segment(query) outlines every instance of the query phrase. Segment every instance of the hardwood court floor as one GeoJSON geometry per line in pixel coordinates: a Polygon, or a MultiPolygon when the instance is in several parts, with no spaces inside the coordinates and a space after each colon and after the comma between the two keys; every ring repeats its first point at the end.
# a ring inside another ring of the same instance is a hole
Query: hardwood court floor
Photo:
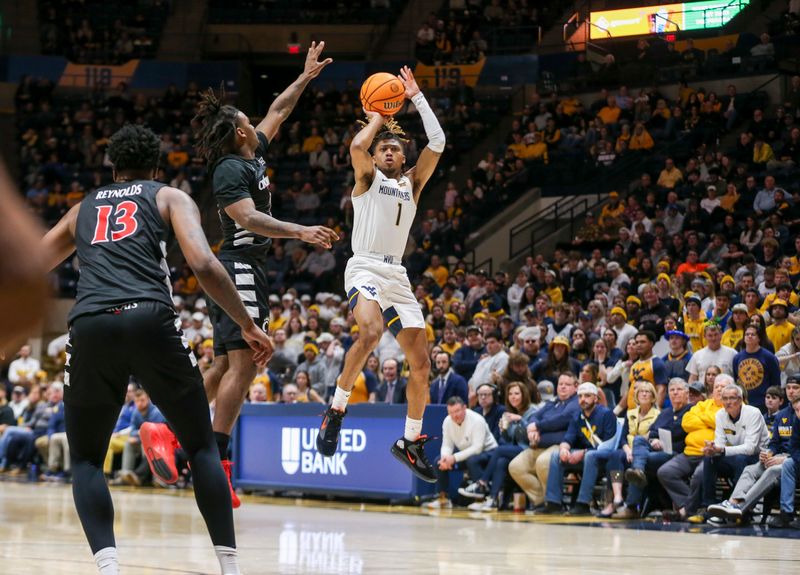
{"type": "MultiPolygon", "coordinates": [[[[796,552],[796,539],[634,529],[614,529],[572,524],[559,525],[524,516],[479,515],[462,512],[429,515],[415,509],[270,500],[248,497],[236,513],[238,540],[243,569],[246,575],[275,574],[435,574],[439,575],[574,574],[599,574],[678,575],[701,574],[749,575],[794,574],[800,572],[800,557],[796,552]]],[[[19,575],[89,575],[97,573],[73,507],[70,487],[61,485],[38,485],[1,482],[0,491],[0,574],[19,575]]],[[[191,497],[171,492],[114,490],[117,538],[123,574],[218,574],[218,567],[202,521],[191,497]]]]}

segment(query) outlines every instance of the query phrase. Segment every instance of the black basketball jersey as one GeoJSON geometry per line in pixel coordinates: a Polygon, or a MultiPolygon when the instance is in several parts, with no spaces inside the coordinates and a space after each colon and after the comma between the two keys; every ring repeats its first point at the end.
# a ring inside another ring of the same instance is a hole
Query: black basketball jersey
{"type": "Polygon", "coordinates": [[[156,300],[172,306],[171,284],[165,258],[168,227],[163,220],[157,206],[156,194],[165,184],[145,179],[130,182],[116,183],[96,190],[81,202],[76,224],[75,238],[80,267],[76,304],[69,315],[69,322],[80,316],[144,300],[156,300]]]}
{"type": "Polygon", "coordinates": [[[223,242],[219,255],[222,260],[226,255],[239,257],[258,258],[265,258],[271,243],[271,239],[249,231],[241,227],[226,213],[224,208],[245,198],[251,198],[259,212],[271,215],[271,194],[269,190],[269,179],[266,174],[267,166],[263,157],[269,144],[265,135],[258,132],[259,143],[252,161],[238,155],[228,154],[219,159],[212,168],[213,172],[213,190],[217,202],[223,233],[223,242]]]}

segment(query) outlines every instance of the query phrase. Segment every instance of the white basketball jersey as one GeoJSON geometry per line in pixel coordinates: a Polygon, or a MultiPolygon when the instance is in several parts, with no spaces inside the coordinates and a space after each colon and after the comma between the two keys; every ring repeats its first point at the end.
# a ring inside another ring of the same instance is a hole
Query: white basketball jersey
{"type": "Polygon", "coordinates": [[[374,180],[367,192],[352,199],[354,210],[354,225],[352,235],[352,247],[354,254],[376,254],[389,255],[401,259],[405,250],[410,230],[415,217],[417,207],[414,198],[411,180],[405,175],[398,179],[388,178],[376,166],[374,180]]]}

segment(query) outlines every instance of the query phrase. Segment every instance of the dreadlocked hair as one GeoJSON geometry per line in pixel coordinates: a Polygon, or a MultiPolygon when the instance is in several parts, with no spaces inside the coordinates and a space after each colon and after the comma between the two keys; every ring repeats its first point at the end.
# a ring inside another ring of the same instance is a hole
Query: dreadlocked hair
{"type": "Polygon", "coordinates": [[[201,93],[196,114],[193,121],[200,125],[196,133],[199,154],[205,158],[208,163],[212,164],[225,154],[233,152],[235,147],[235,138],[236,122],[239,110],[233,106],[221,104],[225,97],[224,85],[221,85],[219,99],[211,88],[201,93]]]}
{"type": "Polygon", "coordinates": [[[160,155],[160,138],[148,128],[139,125],[127,124],[116,132],[111,138],[108,149],[109,159],[117,172],[129,170],[153,170],[157,168],[160,155]]]}
{"type": "MultiPolygon", "coordinates": [[[[404,131],[397,121],[393,117],[389,117],[384,120],[384,129],[373,139],[372,146],[383,140],[396,139],[406,145],[410,140],[404,136],[406,136],[404,131]]],[[[361,120],[357,120],[357,123],[363,128],[367,126],[367,122],[361,120]]]]}

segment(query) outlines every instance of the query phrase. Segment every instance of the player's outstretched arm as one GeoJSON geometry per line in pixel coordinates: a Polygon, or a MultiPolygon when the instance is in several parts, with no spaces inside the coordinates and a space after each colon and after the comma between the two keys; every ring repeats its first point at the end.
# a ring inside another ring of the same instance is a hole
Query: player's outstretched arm
{"type": "Polygon", "coordinates": [[[423,188],[434,172],[445,147],[445,134],[439,122],[418,86],[411,70],[408,66],[403,66],[398,77],[406,88],[405,96],[412,101],[421,117],[428,141],[428,145],[421,152],[416,166],[409,171],[408,175],[413,179],[415,200],[418,201],[423,188]]]}
{"type": "Polygon", "coordinates": [[[273,238],[286,238],[299,239],[307,243],[321,245],[327,249],[331,248],[333,242],[337,241],[339,237],[334,230],[323,226],[304,226],[279,220],[257,210],[252,199],[246,198],[225,207],[226,213],[239,225],[245,229],[263,236],[273,238]]]}
{"type": "Polygon", "coordinates": [[[41,247],[45,260],[45,268],[48,272],[53,269],[66,259],[71,253],[75,251],[75,227],[81,203],[79,203],[68,211],[55,226],[48,231],[42,240],[41,247]]]}
{"type": "Polygon", "coordinates": [[[233,283],[225,270],[211,250],[202,228],[199,211],[193,200],[185,193],[175,188],[165,187],[158,191],[157,200],[160,208],[166,208],[167,219],[171,224],[187,263],[194,272],[202,288],[242,329],[242,336],[255,351],[254,362],[259,365],[266,365],[273,352],[271,340],[253,321],[249,315],[233,283]]]}
{"type": "Polygon", "coordinates": [[[375,166],[373,158],[369,151],[374,140],[384,125],[385,119],[379,113],[363,110],[367,117],[368,122],[354,137],[350,146],[351,160],[354,171],[354,176],[356,184],[352,195],[357,196],[366,192],[369,188],[374,175],[375,166]]]}
{"type": "Polygon", "coordinates": [[[305,88],[312,79],[316,78],[325,67],[334,61],[330,58],[318,61],[326,42],[322,41],[318,43],[312,42],[306,58],[304,70],[296,80],[273,101],[266,116],[258,125],[256,129],[264,134],[267,138],[271,142],[283,122],[288,118],[305,88]]]}

